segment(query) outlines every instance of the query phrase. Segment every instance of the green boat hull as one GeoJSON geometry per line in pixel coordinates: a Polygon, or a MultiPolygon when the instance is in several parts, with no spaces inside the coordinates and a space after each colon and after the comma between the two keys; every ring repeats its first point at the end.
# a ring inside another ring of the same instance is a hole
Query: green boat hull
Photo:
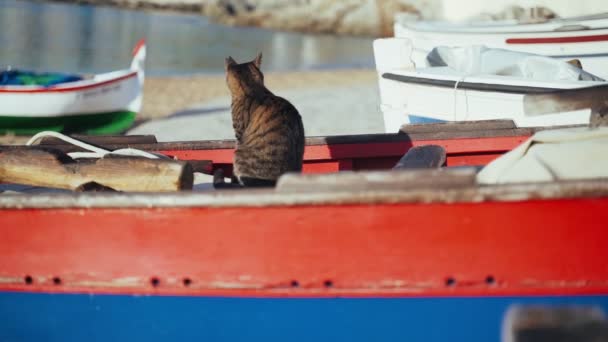
{"type": "Polygon", "coordinates": [[[76,133],[92,135],[98,135],[117,134],[126,131],[135,122],[136,113],[131,111],[118,111],[114,112],[89,114],[79,114],[66,116],[50,117],[30,117],[8,116],[0,116],[0,134],[11,133],[17,135],[32,135],[42,131],[53,131],[65,133],[76,133]]]}

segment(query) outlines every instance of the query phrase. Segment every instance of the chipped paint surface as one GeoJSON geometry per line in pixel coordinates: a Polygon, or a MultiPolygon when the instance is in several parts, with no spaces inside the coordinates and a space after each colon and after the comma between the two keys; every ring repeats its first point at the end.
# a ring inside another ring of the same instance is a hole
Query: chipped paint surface
{"type": "Polygon", "coordinates": [[[23,278],[17,277],[0,276],[0,284],[8,284],[23,283],[23,278]]]}
{"type": "Polygon", "coordinates": [[[159,196],[161,202],[173,199],[184,202],[159,208],[153,197],[139,195],[66,197],[94,201],[126,201],[139,198],[138,204],[152,204],[151,208],[87,210],[82,208],[54,210],[4,210],[0,218],[0,257],[5,279],[0,289],[36,292],[81,292],[153,295],[304,296],[426,296],[509,295],[595,295],[608,293],[608,250],[600,243],[607,239],[608,201],[608,181],[586,181],[512,186],[471,187],[433,191],[418,190],[317,193],[306,194],[265,191],[245,191],[238,195],[222,193],[215,196],[192,194],[159,196]],[[590,195],[582,200],[504,202],[493,200],[477,204],[476,200],[518,194],[540,197],[590,195]],[[225,201],[219,206],[193,207],[202,199],[225,201]],[[328,202],[331,206],[314,205],[315,200],[328,202]],[[228,203],[248,203],[230,209],[228,203]],[[26,285],[25,275],[30,275],[34,281],[26,285]],[[291,200],[298,205],[287,206],[283,200],[291,200]],[[276,204],[256,206],[254,201],[276,204]],[[379,203],[399,205],[373,205],[375,199],[379,203]],[[455,201],[457,205],[443,205],[455,201]]]}
{"type": "Polygon", "coordinates": [[[541,199],[592,198],[608,197],[608,180],[569,181],[546,183],[499,185],[449,188],[428,190],[424,189],[377,190],[371,189],[363,191],[338,191],[328,192],[320,191],[308,193],[293,192],[279,192],[268,190],[216,191],[212,193],[196,193],[192,192],[174,193],[131,194],[121,193],[41,194],[0,196],[0,208],[9,209],[38,208],[44,209],[57,208],[163,208],[198,207],[220,208],[227,207],[268,207],[302,205],[324,205],[406,203],[477,203],[489,201],[512,202],[541,199]]]}
{"type": "Polygon", "coordinates": [[[146,282],[141,277],[122,277],[124,278],[119,278],[104,280],[86,280],[67,282],[66,285],[68,286],[72,286],[93,287],[91,288],[100,287],[110,287],[114,288],[129,287],[135,287],[140,286],[146,282]]]}

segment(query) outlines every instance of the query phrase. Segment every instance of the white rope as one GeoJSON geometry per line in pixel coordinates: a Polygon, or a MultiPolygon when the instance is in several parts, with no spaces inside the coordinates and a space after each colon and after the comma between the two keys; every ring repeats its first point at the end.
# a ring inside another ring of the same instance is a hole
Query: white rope
{"type": "Polygon", "coordinates": [[[90,152],[72,152],[67,154],[73,159],[84,158],[102,158],[107,155],[135,156],[148,158],[150,159],[169,158],[163,155],[156,154],[136,149],[126,148],[113,151],[109,151],[86,143],[57,132],[49,131],[43,131],[33,136],[25,145],[31,146],[39,140],[45,137],[54,137],[89,151],[90,152]]]}
{"type": "Polygon", "coordinates": [[[459,83],[464,81],[466,76],[462,76],[461,78],[456,81],[454,88],[453,115],[453,121],[458,121],[457,118],[457,101],[458,87],[459,83]]]}

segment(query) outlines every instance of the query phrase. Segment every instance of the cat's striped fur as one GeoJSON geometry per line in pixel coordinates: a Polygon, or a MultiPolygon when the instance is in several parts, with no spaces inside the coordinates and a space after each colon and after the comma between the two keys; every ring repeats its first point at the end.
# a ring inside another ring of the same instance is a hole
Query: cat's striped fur
{"type": "Polygon", "coordinates": [[[260,53],[252,62],[238,64],[229,56],[225,62],[227,84],[232,96],[232,118],[237,144],[234,159],[234,165],[233,172],[241,186],[274,186],[281,175],[288,172],[301,172],[304,149],[305,139],[304,129],[301,117],[296,108],[288,101],[275,95],[264,86],[264,78],[260,69],[262,57],[260,53]]]}

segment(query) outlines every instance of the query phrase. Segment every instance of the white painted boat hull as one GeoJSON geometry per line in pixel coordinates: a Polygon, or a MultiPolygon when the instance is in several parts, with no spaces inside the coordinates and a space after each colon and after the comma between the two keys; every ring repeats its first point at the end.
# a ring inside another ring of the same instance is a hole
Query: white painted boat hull
{"type": "Polygon", "coordinates": [[[553,89],[569,89],[587,87],[606,83],[597,81],[540,81],[493,75],[464,76],[456,74],[434,74],[428,69],[416,69],[413,61],[408,58],[413,52],[413,46],[408,39],[391,38],[375,40],[374,51],[378,73],[381,107],[383,113],[386,133],[396,133],[403,124],[414,123],[421,123],[425,121],[470,121],[500,119],[511,119],[519,127],[552,126],[588,124],[591,112],[589,109],[535,116],[526,115],[524,109],[524,94],[532,92],[538,92],[553,89]]]}
{"type": "Polygon", "coordinates": [[[74,82],[73,86],[80,88],[64,91],[54,91],[35,93],[28,92],[0,93],[0,101],[2,105],[0,109],[0,116],[41,117],[51,117],[100,113],[124,110],[138,112],[141,107],[141,91],[142,87],[136,74],[125,70],[120,77],[126,77],[104,84],[98,81],[86,82],[94,87],[88,88],[81,88],[81,82],[74,82]]]}
{"type": "Polygon", "coordinates": [[[141,108],[144,76],[145,46],[142,42],[136,49],[130,69],[128,69],[95,75],[94,78],[47,87],[41,86],[0,86],[0,116],[42,118],[121,111],[139,112],[141,108]]]}
{"type": "Polygon", "coordinates": [[[431,50],[438,46],[447,46],[454,47],[475,44],[483,45],[493,48],[499,48],[554,57],[562,60],[579,59],[585,70],[602,78],[608,78],[608,15],[585,18],[559,19],[537,24],[523,24],[517,25],[512,21],[501,23],[483,23],[453,24],[437,22],[410,22],[396,18],[394,29],[396,38],[410,38],[414,47],[412,59],[418,67],[426,65],[426,57],[431,50]]]}
{"type": "Polygon", "coordinates": [[[145,45],[142,39],[133,51],[133,59],[129,69],[100,74],[79,81],[62,83],[50,86],[24,86],[18,85],[0,86],[0,134],[7,132],[15,134],[31,135],[43,131],[77,132],[87,134],[117,134],[123,132],[132,125],[142,105],[143,86],[144,80],[145,45]]]}

